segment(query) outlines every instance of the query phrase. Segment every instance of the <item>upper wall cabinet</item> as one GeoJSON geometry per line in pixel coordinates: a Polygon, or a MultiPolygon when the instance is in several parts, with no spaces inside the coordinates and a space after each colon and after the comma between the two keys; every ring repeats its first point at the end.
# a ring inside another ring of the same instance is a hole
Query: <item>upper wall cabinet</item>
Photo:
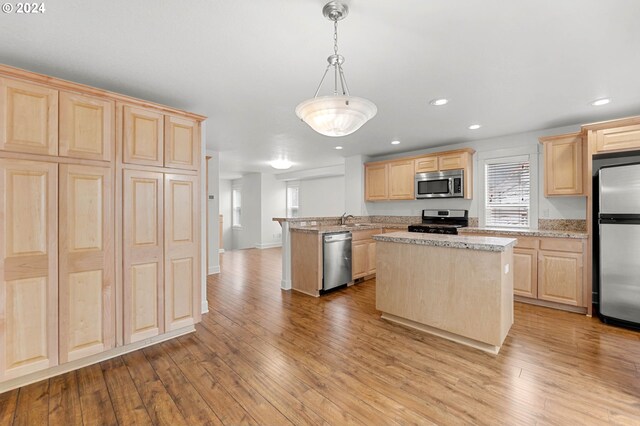
{"type": "Polygon", "coordinates": [[[125,105],[123,109],[123,153],[124,155],[123,162],[127,163],[154,166],[164,166],[164,161],[163,149],[164,147],[164,118],[163,114],[154,110],[125,105]]]}
{"type": "Polygon", "coordinates": [[[415,199],[414,190],[414,182],[415,178],[414,165],[414,160],[401,160],[388,163],[388,180],[389,200],[410,200],[415,199]]]}
{"type": "Polygon", "coordinates": [[[545,175],[544,180],[545,196],[575,196],[584,195],[584,182],[585,158],[586,150],[583,149],[583,141],[581,133],[572,133],[570,134],[541,138],[540,140],[544,148],[544,171],[545,175]]]}
{"type": "Polygon", "coordinates": [[[114,144],[114,112],[115,106],[113,101],[67,92],[60,92],[59,143],[59,156],[108,161],[112,161],[112,148],[114,144]]]}
{"type": "Polygon", "coordinates": [[[198,162],[200,158],[200,148],[199,125],[195,120],[192,120],[169,115],[165,117],[165,142],[164,163],[165,167],[194,170],[198,168],[198,162]]]}
{"type": "Polygon", "coordinates": [[[465,186],[464,198],[471,199],[473,192],[473,169],[472,156],[475,151],[471,148],[431,154],[426,156],[402,158],[365,164],[365,201],[395,200],[415,200],[415,174],[420,173],[459,169],[463,169],[465,186]]]}
{"type": "Polygon", "coordinates": [[[46,87],[7,78],[0,78],[0,150],[35,154],[52,155],[58,155],[58,91],[46,87]]]}
{"type": "Polygon", "coordinates": [[[621,151],[640,150],[640,124],[598,130],[595,132],[596,140],[596,153],[600,153],[621,151]]]}
{"type": "Polygon", "coordinates": [[[365,199],[369,201],[388,200],[388,171],[386,163],[373,163],[365,165],[365,199]]]}

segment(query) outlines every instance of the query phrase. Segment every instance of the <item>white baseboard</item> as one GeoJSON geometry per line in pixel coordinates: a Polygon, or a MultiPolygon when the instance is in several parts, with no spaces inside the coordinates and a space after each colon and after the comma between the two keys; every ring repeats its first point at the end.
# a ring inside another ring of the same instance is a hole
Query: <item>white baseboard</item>
{"type": "Polygon", "coordinates": [[[208,274],[209,275],[217,274],[220,273],[220,265],[216,266],[209,267],[208,274]]]}
{"type": "Polygon", "coordinates": [[[204,314],[209,312],[209,309],[208,302],[206,299],[201,301],[201,313],[204,314]]]}
{"type": "Polygon", "coordinates": [[[219,253],[225,253],[225,249],[224,248],[220,248],[219,251],[219,253]]]}
{"type": "Polygon", "coordinates": [[[276,242],[278,243],[259,244],[257,244],[256,243],[255,248],[260,249],[265,249],[278,247],[282,247],[282,243],[280,242],[276,242]]]}
{"type": "Polygon", "coordinates": [[[291,290],[292,287],[291,280],[283,280],[285,279],[281,280],[281,289],[286,290],[291,290]]]}

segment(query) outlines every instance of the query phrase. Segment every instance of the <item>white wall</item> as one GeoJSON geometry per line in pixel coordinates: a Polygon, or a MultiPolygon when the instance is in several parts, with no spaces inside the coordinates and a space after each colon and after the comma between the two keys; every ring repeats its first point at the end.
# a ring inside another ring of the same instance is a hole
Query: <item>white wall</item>
{"type": "MultiPolygon", "coordinates": [[[[564,219],[586,219],[586,197],[566,197],[544,198],[544,162],[542,156],[542,148],[538,141],[538,137],[554,135],[579,131],[581,127],[577,125],[517,134],[482,140],[449,145],[428,149],[408,152],[386,156],[372,157],[367,161],[375,161],[469,147],[476,150],[474,157],[474,192],[472,200],[450,199],[437,200],[433,199],[425,200],[381,202],[366,202],[366,215],[420,215],[423,208],[468,209],[470,217],[478,217],[478,206],[480,197],[478,181],[478,155],[491,155],[515,148],[528,148],[532,152],[538,152],[538,206],[539,218],[564,219]]],[[[347,199],[357,196],[355,194],[347,193],[347,199]]]]}
{"type": "Polygon", "coordinates": [[[242,195],[241,202],[241,227],[232,227],[233,241],[233,248],[237,249],[254,248],[261,235],[261,173],[249,173],[238,179],[232,181],[232,189],[237,186],[241,188],[242,195]]]}
{"type": "Polygon", "coordinates": [[[363,163],[366,162],[365,158],[361,155],[358,155],[345,158],[345,173],[344,177],[345,181],[345,194],[349,194],[349,196],[345,198],[345,209],[346,213],[356,216],[361,216],[366,215],[366,206],[364,200],[365,195],[364,186],[364,172],[363,163]]]}
{"type": "Polygon", "coordinates": [[[304,217],[327,216],[341,216],[345,211],[345,176],[337,176],[317,179],[301,180],[299,188],[299,216],[304,217]]]}
{"type": "Polygon", "coordinates": [[[259,248],[267,248],[280,246],[282,242],[282,229],[279,223],[272,220],[275,217],[286,217],[286,183],[282,181],[278,181],[274,175],[262,174],[261,197],[261,206],[262,210],[261,215],[262,220],[261,239],[255,244],[259,248]]]}
{"type": "Polygon", "coordinates": [[[207,206],[208,228],[208,265],[207,274],[220,273],[219,254],[219,200],[220,196],[219,187],[219,156],[217,152],[207,152],[207,155],[212,157],[207,161],[208,171],[207,206]]]}
{"type": "Polygon", "coordinates": [[[220,179],[219,184],[219,214],[223,215],[223,248],[226,250],[233,250],[233,238],[231,228],[232,213],[231,202],[231,180],[225,179],[220,179]]]}

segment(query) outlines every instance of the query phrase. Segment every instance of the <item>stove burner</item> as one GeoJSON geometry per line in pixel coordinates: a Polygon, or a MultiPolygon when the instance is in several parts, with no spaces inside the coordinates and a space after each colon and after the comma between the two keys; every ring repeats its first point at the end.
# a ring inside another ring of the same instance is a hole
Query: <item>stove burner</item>
{"type": "Polygon", "coordinates": [[[422,215],[422,223],[410,225],[408,228],[408,232],[430,233],[437,234],[447,234],[451,235],[458,234],[458,228],[464,227],[468,226],[468,211],[464,210],[423,210],[422,215]]]}

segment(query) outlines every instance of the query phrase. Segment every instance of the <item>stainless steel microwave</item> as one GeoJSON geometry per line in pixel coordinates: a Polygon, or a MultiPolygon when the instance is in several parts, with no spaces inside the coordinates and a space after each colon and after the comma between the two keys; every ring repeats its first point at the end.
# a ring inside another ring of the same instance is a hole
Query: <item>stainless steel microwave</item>
{"type": "Polygon", "coordinates": [[[464,169],[452,170],[439,172],[419,173],[415,175],[415,193],[416,199],[439,198],[460,198],[464,197],[464,169]]]}

